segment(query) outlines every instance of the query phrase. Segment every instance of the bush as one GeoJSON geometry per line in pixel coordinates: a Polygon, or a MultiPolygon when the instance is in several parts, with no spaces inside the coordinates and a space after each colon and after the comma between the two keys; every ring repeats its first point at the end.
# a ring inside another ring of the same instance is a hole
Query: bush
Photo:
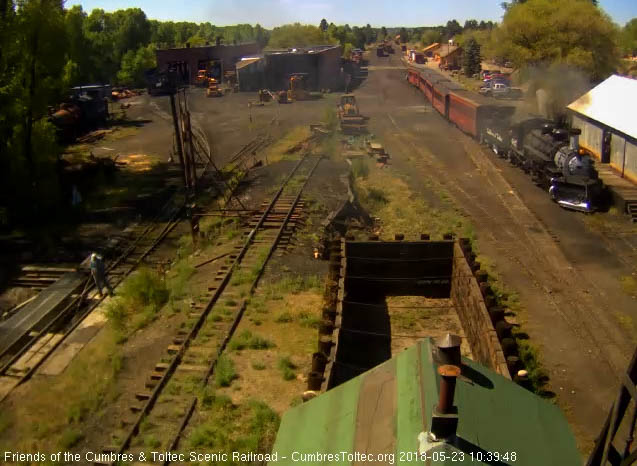
{"type": "Polygon", "coordinates": [[[264,370],[266,367],[264,363],[260,362],[252,362],[252,364],[251,365],[254,370],[264,370]]]}
{"type": "Polygon", "coordinates": [[[215,368],[215,382],[218,387],[227,387],[231,385],[232,381],[238,378],[233,361],[227,357],[221,356],[219,359],[215,368]]]}
{"type": "Polygon", "coordinates": [[[142,268],[132,275],[123,283],[121,291],[121,297],[126,300],[130,300],[133,304],[139,307],[151,306],[153,309],[157,310],[167,302],[169,293],[165,283],[158,274],[147,268],[142,268]]]}

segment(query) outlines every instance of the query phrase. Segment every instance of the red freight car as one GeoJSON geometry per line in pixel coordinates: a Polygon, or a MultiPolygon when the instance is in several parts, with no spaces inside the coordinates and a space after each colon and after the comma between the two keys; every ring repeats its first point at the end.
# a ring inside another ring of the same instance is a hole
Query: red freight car
{"type": "Polygon", "coordinates": [[[419,71],[415,69],[409,67],[408,72],[408,82],[414,86],[418,86],[419,80],[419,71]]]}
{"type": "Polygon", "coordinates": [[[448,120],[465,132],[480,140],[482,132],[487,122],[491,120],[500,120],[505,121],[512,117],[515,112],[515,107],[502,103],[497,103],[471,92],[462,89],[452,90],[449,95],[448,114],[448,120]]]}

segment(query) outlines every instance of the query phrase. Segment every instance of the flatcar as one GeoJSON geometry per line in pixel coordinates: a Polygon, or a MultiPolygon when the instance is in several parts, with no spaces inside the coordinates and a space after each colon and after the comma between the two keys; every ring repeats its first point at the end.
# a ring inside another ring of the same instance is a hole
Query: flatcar
{"type": "Polygon", "coordinates": [[[561,206],[569,209],[590,212],[598,209],[604,200],[604,188],[594,168],[594,163],[591,157],[579,149],[577,135],[549,120],[528,115],[521,118],[515,107],[503,102],[496,102],[463,89],[435,71],[410,68],[408,72],[408,81],[420,90],[424,96],[445,119],[476,139],[489,145],[495,153],[510,160],[513,164],[519,166],[532,176],[535,183],[548,191],[552,199],[561,206]]]}

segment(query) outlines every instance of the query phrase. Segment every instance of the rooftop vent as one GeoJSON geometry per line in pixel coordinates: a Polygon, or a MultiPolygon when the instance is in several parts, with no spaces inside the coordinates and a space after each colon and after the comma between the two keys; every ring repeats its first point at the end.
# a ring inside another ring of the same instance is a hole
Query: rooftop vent
{"type": "Polygon", "coordinates": [[[438,402],[434,407],[432,411],[431,428],[430,434],[433,439],[438,441],[450,438],[456,434],[458,419],[458,411],[454,404],[456,380],[461,374],[461,355],[460,350],[461,338],[456,335],[447,334],[445,337],[441,338],[436,341],[437,353],[437,359],[439,364],[437,372],[440,376],[439,397],[438,402]]]}

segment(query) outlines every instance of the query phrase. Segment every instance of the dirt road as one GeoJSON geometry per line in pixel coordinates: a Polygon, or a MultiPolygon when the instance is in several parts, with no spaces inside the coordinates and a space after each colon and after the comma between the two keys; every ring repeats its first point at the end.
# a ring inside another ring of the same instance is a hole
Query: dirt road
{"type": "Polygon", "coordinates": [[[634,272],[635,257],[634,238],[607,238],[586,228],[583,215],[559,208],[520,171],[500,160],[476,142],[445,121],[405,79],[405,72],[394,59],[392,68],[380,58],[371,57],[369,80],[356,92],[361,111],[370,117],[371,129],[387,148],[392,157],[393,170],[404,176],[415,190],[427,191],[422,177],[433,178],[448,191],[474,223],[480,252],[491,259],[508,288],[519,293],[521,303],[527,311],[518,316],[534,344],[541,348],[542,361],[549,373],[551,390],[557,394],[557,400],[571,422],[583,450],[589,450],[616,393],[619,375],[626,370],[628,360],[634,349],[635,323],[637,319],[637,302],[621,290],[620,277],[634,272]]]}

